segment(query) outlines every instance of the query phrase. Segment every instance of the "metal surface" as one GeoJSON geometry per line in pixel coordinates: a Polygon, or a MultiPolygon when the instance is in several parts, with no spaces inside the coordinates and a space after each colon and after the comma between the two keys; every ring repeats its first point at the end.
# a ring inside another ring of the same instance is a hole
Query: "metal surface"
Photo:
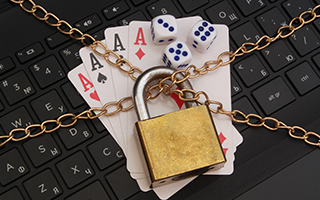
{"type": "MultiPolygon", "coordinates": [[[[171,68],[165,67],[154,67],[147,70],[140,75],[137,79],[133,89],[133,99],[138,118],[139,121],[149,119],[150,117],[148,109],[146,103],[145,99],[146,95],[146,86],[152,81],[159,78],[163,78],[171,75],[175,70],[171,68]]],[[[179,84],[177,84],[179,88],[183,88],[192,89],[192,85],[190,84],[189,80],[186,80],[179,84]]],[[[194,101],[190,102],[185,102],[186,107],[188,108],[190,107],[197,106],[197,103],[194,101]]],[[[183,79],[185,77],[180,73],[175,76],[178,81],[183,79]]],[[[186,92],[185,94],[185,98],[193,98],[193,94],[192,93],[186,92]]]]}

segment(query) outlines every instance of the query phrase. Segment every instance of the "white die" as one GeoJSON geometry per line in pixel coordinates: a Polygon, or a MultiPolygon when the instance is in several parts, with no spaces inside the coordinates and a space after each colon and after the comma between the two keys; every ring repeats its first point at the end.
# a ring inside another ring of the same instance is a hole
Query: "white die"
{"type": "Polygon", "coordinates": [[[204,52],[208,50],[213,42],[217,36],[217,31],[213,26],[212,24],[207,21],[203,20],[200,20],[194,25],[190,31],[187,36],[187,43],[193,48],[199,52],[203,53],[204,52]]]}
{"type": "Polygon", "coordinates": [[[189,49],[185,43],[180,41],[176,41],[170,44],[163,50],[162,59],[164,63],[167,67],[170,67],[178,69],[182,69],[187,67],[191,61],[192,59],[192,55],[189,49]]]}
{"type": "Polygon", "coordinates": [[[178,31],[177,24],[175,17],[171,15],[162,15],[155,17],[151,22],[151,28],[150,26],[151,32],[151,36],[154,43],[158,45],[159,44],[164,44],[162,45],[168,44],[176,40],[178,35],[178,31]]]}

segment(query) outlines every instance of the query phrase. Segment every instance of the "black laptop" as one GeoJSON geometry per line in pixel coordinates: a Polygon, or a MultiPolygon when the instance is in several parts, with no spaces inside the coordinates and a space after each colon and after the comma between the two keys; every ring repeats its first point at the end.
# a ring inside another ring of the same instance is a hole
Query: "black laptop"
{"type": "MultiPolygon", "coordinates": [[[[121,150],[99,120],[80,121],[71,128],[58,130],[38,137],[15,142],[11,141],[0,148],[0,199],[33,200],[65,199],[70,200],[100,200],[111,199],[150,200],[159,198],[151,191],[144,194],[126,170],[126,159],[122,156],[112,155],[106,158],[103,149],[110,147],[121,150]]],[[[65,113],[80,113],[89,107],[67,78],[68,72],[82,63],[78,51],[83,46],[81,42],[69,38],[21,9],[19,5],[6,0],[0,0],[0,135],[8,135],[13,128],[19,128],[38,123],[48,119],[55,119],[65,113]]],[[[231,65],[231,87],[233,107],[247,113],[256,113],[264,117],[269,116],[277,118],[286,124],[300,126],[309,131],[320,133],[320,86],[320,18],[304,26],[287,39],[281,39],[262,50],[238,57],[231,65]]],[[[43,6],[46,10],[65,20],[85,33],[90,33],[98,40],[104,39],[104,30],[108,27],[127,25],[131,20],[150,20],[154,17],[163,14],[171,14],[178,18],[198,15],[214,24],[227,24],[230,32],[230,50],[234,52],[243,42],[254,42],[264,35],[275,36],[278,28],[286,25],[303,11],[310,10],[320,2],[316,0],[169,0],[111,0],[107,1],[99,0],[57,0],[51,1],[35,0],[36,4],[43,6]]],[[[264,128],[251,127],[241,124],[234,124],[245,140],[237,149],[235,156],[235,166],[233,174],[228,176],[200,176],[170,198],[174,200],[186,199],[190,200],[265,199],[318,199],[320,184],[319,176],[320,152],[317,147],[308,144],[302,140],[291,138],[286,130],[269,131],[264,128]]],[[[25,2],[26,8],[32,4],[25,2]]]]}

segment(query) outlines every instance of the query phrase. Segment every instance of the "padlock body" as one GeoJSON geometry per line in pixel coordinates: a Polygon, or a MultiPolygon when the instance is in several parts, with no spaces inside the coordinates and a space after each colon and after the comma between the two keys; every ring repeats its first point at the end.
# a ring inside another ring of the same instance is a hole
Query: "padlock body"
{"type": "Polygon", "coordinates": [[[141,145],[142,153],[146,162],[146,166],[150,176],[150,187],[155,187],[192,176],[198,175],[212,169],[219,169],[225,164],[226,159],[221,146],[211,114],[207,106],[203,105],[181,110],[146,120],[136,122],[136,130],[141,145]]]}

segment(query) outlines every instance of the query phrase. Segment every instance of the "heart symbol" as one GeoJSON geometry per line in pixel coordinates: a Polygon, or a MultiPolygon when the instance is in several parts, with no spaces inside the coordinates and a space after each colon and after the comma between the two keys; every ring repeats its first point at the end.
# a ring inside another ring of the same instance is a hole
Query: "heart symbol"
{"type": "Polygon", "coordinates": [[[90,94],[89,96],[93,99],[99,101],[100,101],[99,96],[98,96],[96,91],[95,91],[91,93],[90,94]]]}

